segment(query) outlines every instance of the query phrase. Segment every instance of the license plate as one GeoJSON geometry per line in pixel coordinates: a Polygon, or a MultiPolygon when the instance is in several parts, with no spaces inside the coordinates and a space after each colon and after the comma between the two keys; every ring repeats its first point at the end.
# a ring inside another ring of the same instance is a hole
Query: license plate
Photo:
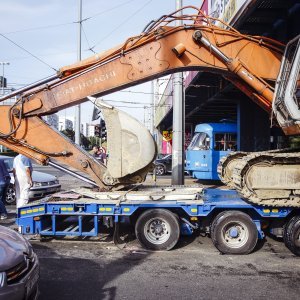
{"type": "Polygon", "coordinates": [[[56,192],[57,190],[57,188],[50,188],[46,191],[50,193],[52,192],[56,192]]]}
{"type": "Polygon", "coordinates": [[[27,283],[26,284],[26,297],[28,297],[31,293],[33,289],[36,285],[38,281],[39,277],[39,270],[37,266],[36,269],[34,271],[28,279],[27,283]]]}

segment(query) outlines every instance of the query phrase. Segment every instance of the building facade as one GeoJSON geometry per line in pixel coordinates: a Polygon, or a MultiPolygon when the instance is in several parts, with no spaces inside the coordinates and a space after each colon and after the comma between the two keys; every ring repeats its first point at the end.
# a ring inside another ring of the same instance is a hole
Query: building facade
{"type": "Polygon", "coordinates": [[[73,130],[73,121],[68,118],[60,116],[59,117],[59,131],[68,130],[66,129],[73,130]]]}

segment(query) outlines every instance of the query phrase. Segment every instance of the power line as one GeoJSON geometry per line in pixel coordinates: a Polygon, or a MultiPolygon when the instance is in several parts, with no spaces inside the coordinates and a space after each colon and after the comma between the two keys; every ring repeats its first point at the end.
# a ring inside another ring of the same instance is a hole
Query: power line
{"type": "Polygon", "coordinates": [[[87,19],[91,19],[97,16],[101,15],[105,13],[113,10],[117,8],[119,8],[131,2],[136,1],[134,0],[130,0],[128,1],[127,1],[123,3],[120,4],[108,9],[97,13],[89,17],[87,17],[87,19]]]}
{"type": "MultiPolygon", "coordinates": [[[[71,22],[61,23],[55,24],[51,24],[43,26],[34,27],[16,30],[14,31],[4,32],[1,34],[10,34],[26,32],[30,31],[41,30],[58,27],[69,25],[72,25],[78,23],[78,21],[73,21],[71,22]]],[[[135,1],[137,0],[130,0],[112,7],[106,10],[102,11],[101,11],[83,19],[82,22],[92,19],[97,16],[102,15],[106,13],[121,7],[131,2],[135,1]]]]}
{"type": "MultiPolygon", "coordinates": [[[[166,107],[171,106],[167,104],[157,105],[153,105],[152,103],[142,102],[135,102],[122,100],[118,100],[102,99],[106,102],[109,102],[124,103],[135,105],[142,105],[140,104],[145,105],[142,107],[153,107],[151,106],[158,107],[166,107]]],[[[136,107],[131,107],[134,108],[138,108],[136,107]]],[[[123,106],[126,107],[128,106],[123,106]]]]}
{"type": "Polygon", "coordinates": [[[81,27],[82,31],[84,34],[85,39],[88,46],[88,50],[90,50],[95,53],[96,53],[91,47],[87,37],[86,33],[84,29],[83,24],[81,24],[81,27]]]}
{"type": "Polygon", "coordinates": [[[57,70],[53,67],[38,57],[27,50],[23,47],[18,44],[7,37],[1,33],[0,34],[1,36],[6,39],[19,48],[26,52],[39,61],[45,65],[46,65],[50,68],[57,72],[57,70]]]}
{"type": "Polygon", "coordinates": [[[10,34],[26,32],[30,31],[46,29],[57,27],[65,26],[68,25],[72,25],[77,22],[67,22],[69,23],[64,23],[49,25],[42,26],[29,28],[25,29],[23,29],[7,32],[1,33],[4,34],[10,34]]]}
{"type": "Polygon", "coordinates": [[[120,24],[111,31],[105,36],[97,43],[92,47],[90,49],[91,51],[102,42],[109,37],[113,33],[117,30],[127,22],[132,19],[132,17],[136,15],[138,13],[145,7],[153,1],[154,0],[150,0],[148,1],[132,14],[128,17],[120,24]]]}
{"type": "Polygon", "coordinates": [[[125,91],[118,91],[121,92],[125,92],[129,93],[142,94],[152,95],[161,96],[166,96],[168,97],[173,95],[171,94],[164,94],[156,93],[146,92],[134,91],[129,90],[125,91]]]}

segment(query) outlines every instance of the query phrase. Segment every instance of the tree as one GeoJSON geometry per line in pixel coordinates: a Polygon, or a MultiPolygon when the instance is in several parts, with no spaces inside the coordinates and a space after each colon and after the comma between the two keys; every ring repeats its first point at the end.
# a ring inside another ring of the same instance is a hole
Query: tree
{"type": "Polygon", "coordinates": [[[90,148],[91,142],[87,137],[82,134],[80,135],[81,137],[81,143],[85,149],[86,149],[90,148]]]}
{"type": "Polygon", "coordinates": [[[74,130],[68,129],[64,129],[66,130],[62,130],[61,133],[62,133],[66,136],[71,140],[74,142],[75,140],[75,134],[74,130]]]}

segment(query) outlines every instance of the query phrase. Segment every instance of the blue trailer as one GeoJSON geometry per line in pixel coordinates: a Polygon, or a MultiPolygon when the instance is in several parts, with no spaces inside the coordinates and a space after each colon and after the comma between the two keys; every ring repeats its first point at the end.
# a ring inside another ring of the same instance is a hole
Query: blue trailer
{"type": "Polygon", "coordinates": [[[97,236],[101,233],[104,227],[111,226],[114,230],[114,241],[118,244],[120,240],[118,233],[119,227],[124,223],[130,222],[134,226],[136,236],[143,247],[154,250],[170,250],[176,245],[181,235],[192,235],[195,230],[210,235],[215,246],[221,253],[240,254],[246,254],[252,252],[256,245],[258,240],[264,238],[266,230],[277,237],[283,237],[286,245],[294,254],[300,255],[300,214],[298,209],[274,207],[268,207],[253,205],[242,199],[235,190],[205,189],[197,187],[177,187],[140,188],[136,191],[122,192],[94,192],[90,189],[84,188],[65,193],[58,194],[27,205],[18,209],[17,214],[17,223],[21,234],[38,235],[42,237],[75,236],[82,237],[97,236]]]}
{"type": "Polygon", "coordinates": [[[196,126],[194,135],[191,142],[186,151],[186,164],[185,169],[193,178],[202,179],[218,180],[217,166],[221,158],[227,155],[231,151],[239,150],[237,147],[237,125],[233,123],[206,123],[204,124],[200,124],[196,126]]]}

